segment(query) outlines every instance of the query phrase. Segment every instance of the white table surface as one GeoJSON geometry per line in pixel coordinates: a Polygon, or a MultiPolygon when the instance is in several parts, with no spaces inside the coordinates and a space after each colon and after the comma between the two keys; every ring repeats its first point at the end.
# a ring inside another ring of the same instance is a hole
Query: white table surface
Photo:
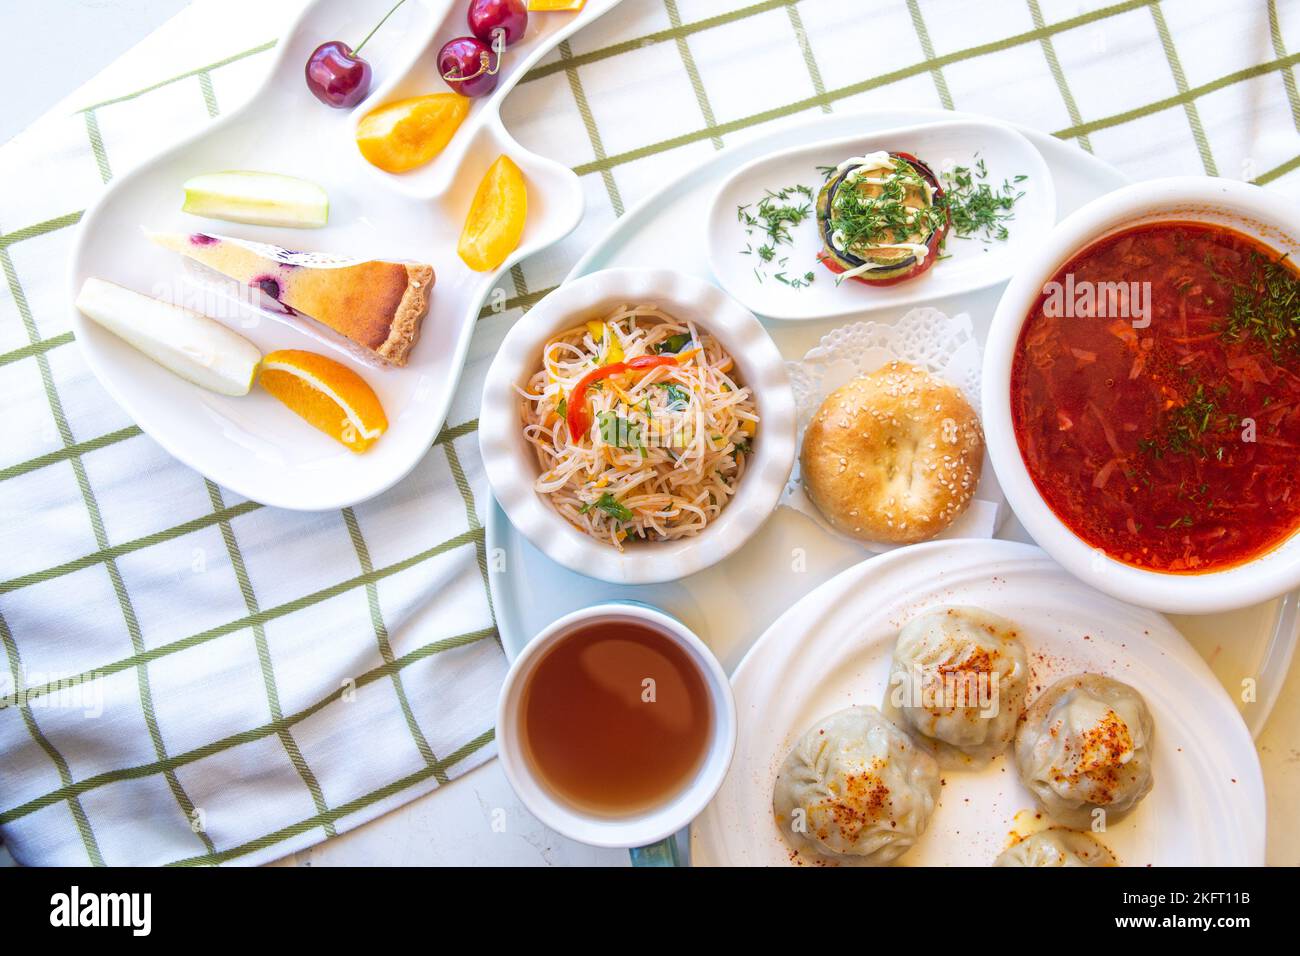
{"type": "MultiPolygon", "coordinates": [[[[495,760],[446,786],[350,832],[278,861],[276,866],[393,865],[627,865],[626,852],[587,847],[556,835],[534,819],[515,797],[495,760]]],[[[184,0],[27,0],[0,3],[0,36],[23,39],[23,43],[9,43],[10,83],[0,115],[0,142],[6,141],[187,4],[184,0]]],[[[1275,709],[1257,743],[1268,793],[1269,865],[1300,865],[1300,657],[1298,653],[1275,709]]],[[[0,865],[12,865],[12,859],[0,845],[0,865]]]]}
{"type": "Polygon", "coordinates": [[[8,141],[188,4],[188,0],[5,0],[0,3],[0,36],[6,39],[5,95],[0,100],[0,144],[8,141]]]}

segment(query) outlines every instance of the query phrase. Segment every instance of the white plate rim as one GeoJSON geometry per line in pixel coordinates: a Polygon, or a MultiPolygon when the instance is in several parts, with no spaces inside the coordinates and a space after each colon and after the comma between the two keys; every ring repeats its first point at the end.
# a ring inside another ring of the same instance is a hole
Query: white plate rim
{"type": "MultiPolygon", "coordinates": [[[[1236,769],[1233,786],[1239,789],[1223,793],[1245,794],[1253,812],[1238,813],[1231,821],[1242,831],[1239,843],[1218,842],[1239,848],[1241,858],[1226,861],[1228,865],[1263,865],[1265,857],[1265,795],[1261,764],[1247,726],[1207,664],[1160,614],[1101,595],[1060,568],[1042,549],[1024,543],[998,540],[962,539],[928,542],[871,557],[824,582],[781,615],[753,644],[731,676],[739,714],[745,713],[755,674],[764,668],[766,658],[794,643],[829,612],[825,610],[830,600],[869,579],[875,581],[892,573],[915,574],[904,567],[919,562],[960,573],[977,568],[1014,583],[999,572],[1000,564],[1031,561],[1060,574],[1082,592],[1091,592],[1100,600],[1132,614],[1135,628],[1144,628],[1143,642],[1155,644],[1161,655],[1195,681],[1202,705],[1186,715],[1213,725],[1213,731],[1195,739],[1213,749],[1218,759],[1202,761],[1218,768],[1227,756],[1249,754],[1249,759],[1236,769]],[[1211,717],[1210,700],[1218,706],[1211,717]]],[[[744,753],[749,735],[742,729],[732,767],[717,797],[691,826],[691,850],[693,865],[736,865],[711,842],[707,830],[717,831],[722,826],[712,816],[723,812],[719,805],[732,785],[752,786],[752,779],[740,780],[745,771],[744,753]]],[[[938,590],[928,581],[918,584],[912,594],[938,590]]],[[[860,588],[858,594],[869,594],[869,588],[860,588]]]]}

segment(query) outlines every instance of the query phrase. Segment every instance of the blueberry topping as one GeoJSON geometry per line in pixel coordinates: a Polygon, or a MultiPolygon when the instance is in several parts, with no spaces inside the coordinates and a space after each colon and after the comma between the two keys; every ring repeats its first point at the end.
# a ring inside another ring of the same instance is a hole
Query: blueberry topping
{"type": "Polygon", "coordinates": [[[257,287],[266,295],[273,299],[279,300],[281,293],[281,288],[278,280],[273,277],[264,275],[254,278],[250,284],[257,287]]]}

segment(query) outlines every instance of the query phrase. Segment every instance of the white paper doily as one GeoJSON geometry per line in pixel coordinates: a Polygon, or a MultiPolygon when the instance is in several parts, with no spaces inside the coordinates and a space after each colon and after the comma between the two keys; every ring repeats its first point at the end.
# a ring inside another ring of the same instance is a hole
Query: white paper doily
{"type": "MultiPolygon", "coordinates": [[[[796,403],[799,448],[807,427],[819,406],[833,391],[857,377],[867,375],[893,360],[905,361],[957,386],[975,410],[979,413],[982,355],[968,314],[963,313],[951,318],[934,308],[924,307],[909,311],[895,323],[860,322],[831,331],[800,361],[787,363],[796,403]]],[[[965,512],[936,538],[993,538],[1006,512],[1006,503],[986,453],[976,494],[965,512]]],[[[798,460],[779,504],[807,515],[824,529],[875,553],[893,549],[898,545],[857,541],[833,528],[809,499],[803,487],[798,460]]]]}

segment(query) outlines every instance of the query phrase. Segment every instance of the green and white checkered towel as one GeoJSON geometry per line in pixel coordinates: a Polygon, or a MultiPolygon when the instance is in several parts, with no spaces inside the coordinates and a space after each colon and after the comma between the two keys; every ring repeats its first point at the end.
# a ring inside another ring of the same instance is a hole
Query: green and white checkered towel
{"type": "Polygon", "coordinates": [[[508,309],[481,318],[462,385],[444,431],[417,470],[390,492],[347,511],[309,515],[268,509],[234,496],[169,458],[112,403],[87,370],[70,332],[64,273],[79,215],[113,176],[251,95],[269,65],[266,0],[201,0],[86,89],[0,152],[0,386],[5,418],[0,471],[0,830],[18,861],[50,864],[263,862],[355,826],[460,774],[492,755],[492,713],[504,666],[487,595],[482,519],[489,499],[476,448],[477,400],[486,366],[506,330],[622,211],[686,166],[787,119],[876,107],[942,107],[984,113],[1054,132],[1139,177],[1199,172],[1252,180],[1300,195],[1300,102],[1293,69],[1300,51],[1300,0],[1126,0],[766,0],[743,5],[715,0],[629,0],[539,64],[507,99],[502,116],[523,146],[571,165],[587,185],[588,215],[573,237],[511,271],[505,286],[508,309]]]}

